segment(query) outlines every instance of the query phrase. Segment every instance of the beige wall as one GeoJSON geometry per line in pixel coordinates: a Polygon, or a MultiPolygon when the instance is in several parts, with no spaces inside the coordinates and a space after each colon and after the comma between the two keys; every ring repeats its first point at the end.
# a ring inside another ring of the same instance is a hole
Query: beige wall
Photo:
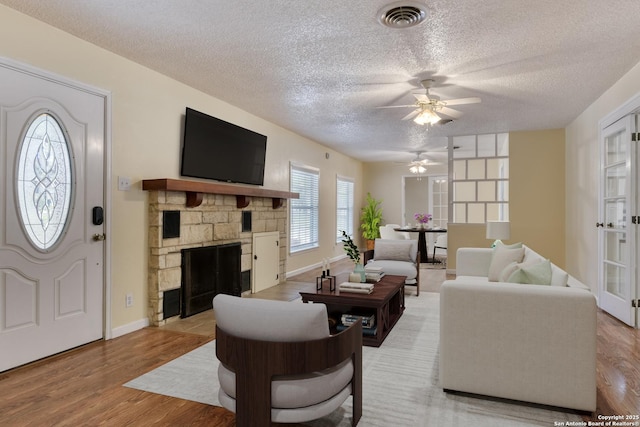
{"type": "Polygon", "coordinates": [[[593,292],[597,294],[598,256],[598,236],[595,223],[602,220],[598,215],[599,163],[600,156],[599,129],[599,121],[611,113],[633,97],[640,95],[640,63],[634,67],[592,104],[566,128],[566,263],[567,271],[586,284],[590,286],[593,292]]]}
{"type": "MultiPolygon", "coordinates": [[[[453,223],[448,225],[447,254],[447,270],[456,270],[456,253],[458,248],[465,247],[489,247],[492,242],[486,239],[486,228],[484,224],[473,224],[453,223]]],[[[512,240],[505,240],[504,243],[512,243],[512,240]]]]}
{"type": "Polygon", "coordinates": [[[404,202],[404,222],[398,224],[404,225],[416,223],[413,217],[414,213],[432,213],[428,210],[429,202],[429,181],[427,177],[422,177],[419,179],[416,177],[403,177],[404,181],[404,189],[405,193],[404,202]]]}
{"type": "MultiPolygon", "coordinates": [[[[373,197],[382,200],[383,216],[383,223],[405,224],[402,216],[403,212],[404,195],[403,184],[403,177],[408,176],[413,176],[408,170],[407,165],[391,162],[364,163],[364,193],[370,191],[373,197]]],[[[426,181],[428,175],[447,175],[447,164],[437,165],[429,166],[423,180],[426,181]]],[[[411,218],[413,211],[406,214],[411,218]]]]}
{"type": "Polygon", "coordinates": [[[110,223],[112,303],[112,328],[127,328],[147,318],[147,265],[148,259],[147,228],[147,194],[141,190],[141,180],[156,178],[178,178],[181,137],[181,117],[188,106],[268,136],[268,143],[265,188],[288,191],[289,160],[320,168],[321,186],[320,249],[289,257],[286,268],[290,271],[318,262],[321,258],[342,255],[342,247],[335,244],[335,174],[353,177],[356,184],[356,201],[362,199],[362,167],[361,163],[153,71],[26,16],[0,5],[0,55],[112,92],[112,122],[111,209],[112,215],[110,223]],[[133,189],[128,192],[117,191],[117,176],[132,177],[133,189]],[[125,296],[132,292],[134,299],[133,307],[125,308],[125,296]]]}
{"type": "Polygon", "coordinates": [[[565,244],[564,240],[565,228],[565,191],[564,187],[565,137],[563,129],[526,132],[513,132],[509,133],[510,167],[510,200],[511,242],[521,241],[562,268],[565,264],[565,244]]]}

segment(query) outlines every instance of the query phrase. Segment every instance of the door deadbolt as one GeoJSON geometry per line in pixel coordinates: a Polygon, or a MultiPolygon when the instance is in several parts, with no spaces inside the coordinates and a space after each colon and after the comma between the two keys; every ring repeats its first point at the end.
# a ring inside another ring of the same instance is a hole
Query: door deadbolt
{"type": "Polygon", "coordinates": [[[92,210],[92,221],[93,225],[102,225],[104,221],[104,213],[103,208],[99,206],[95,206],[92,210]]]}
{"type": "Polygon", "coordinates": [[[94,241],[104,241],[106,239],[106,235],[104,234],[94,234],[92,238],[93,238],[94,241]]]}

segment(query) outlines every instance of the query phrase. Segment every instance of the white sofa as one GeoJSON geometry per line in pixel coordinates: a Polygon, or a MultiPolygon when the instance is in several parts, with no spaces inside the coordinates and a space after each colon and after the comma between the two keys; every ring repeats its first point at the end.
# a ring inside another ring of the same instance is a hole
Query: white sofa
{"type": "MultiPolygon", "coordinates": [[[[457,391],[593,412],[596,408],[596,299],[586,286],[551,263],[551,285],[508,283],[503,281],[489,282],[489,276],[497,274],[494,250],[487,248],[462,248],[457,251],[456,280],[445,281],[441,288],[440,341],[440,382],[444,391],[457,391]]],[[[544,259],[525,245],[523,263],[529,265],[544,259]]]]}

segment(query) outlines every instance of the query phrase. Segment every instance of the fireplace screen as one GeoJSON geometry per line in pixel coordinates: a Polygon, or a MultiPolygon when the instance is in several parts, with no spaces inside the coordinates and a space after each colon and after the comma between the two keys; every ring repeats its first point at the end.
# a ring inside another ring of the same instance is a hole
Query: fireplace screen
{"type": "Polygon", "coordinates": [[[221,293],[239,296],[241,292],[241,244],[237,242],[228,244],[196,248],[186,249],[181,250],[182,258],[181,311],[181,317],[185,318],[212,308],[212,299],[216,294],[221,293]]]}

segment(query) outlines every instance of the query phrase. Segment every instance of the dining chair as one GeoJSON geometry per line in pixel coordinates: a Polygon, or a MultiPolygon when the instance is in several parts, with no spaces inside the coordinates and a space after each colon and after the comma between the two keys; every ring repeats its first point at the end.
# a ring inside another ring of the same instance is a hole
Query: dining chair
{"type": "Polygon", "coordinates": [[[447,256],[447,234],[440,234],[436,239],[434,245],[432,261],[435,264],[438,260],[446,262],[447,256]],[[438,258],[435,256],[438,255],[438,258]]]}

